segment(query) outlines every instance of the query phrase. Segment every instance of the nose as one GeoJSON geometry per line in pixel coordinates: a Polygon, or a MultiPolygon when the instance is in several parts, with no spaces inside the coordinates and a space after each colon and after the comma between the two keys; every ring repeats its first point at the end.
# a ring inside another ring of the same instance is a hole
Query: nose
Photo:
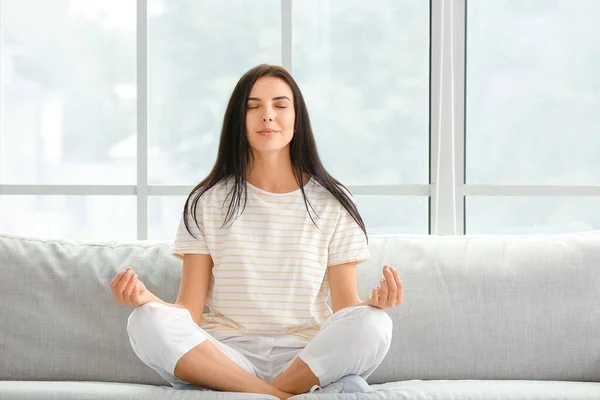
{"type": "Polygon", "coordinates": [[[262,120],[263,122],[267,122],[267,121],[271,122],[273,121],[273,117],[270,115],[266,116],[263,116],[262,120]]]}

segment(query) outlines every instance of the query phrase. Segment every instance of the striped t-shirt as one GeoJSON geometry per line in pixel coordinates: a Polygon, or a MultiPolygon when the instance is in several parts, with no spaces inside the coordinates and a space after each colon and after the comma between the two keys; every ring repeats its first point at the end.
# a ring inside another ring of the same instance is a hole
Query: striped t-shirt
{"type": "Polygon", "coordinates": [[[329,295],[328,267],[350,262],[362,262],[370,258],[365,235],[359,226],[336,198],[312,177],[304,188],[315,225],[308,213],[300,189],[289,193],[273,193],[262,190],[247,182],[247,203],[242,214],[243,198],[236,216],[223,227],[231,196],[226,198],[232,184],[232,180],[222,181],[204,193],[198,202],[196,215],[202,231],[198,229],[190,214],[188,221],[195,238],[186,231],[182,216],[172,252],[181,258],[185,254],[210,254],[214,264],[206,300],[210,312],[203,315],[201,328],[218,336],[274,336],[291,335],[310,341],[333,312],[327,303],[329,295]]]}

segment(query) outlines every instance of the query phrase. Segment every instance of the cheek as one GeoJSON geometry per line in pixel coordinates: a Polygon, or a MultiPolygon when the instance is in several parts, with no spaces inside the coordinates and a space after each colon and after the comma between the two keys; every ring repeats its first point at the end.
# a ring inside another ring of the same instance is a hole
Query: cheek
{"type": "Polygon", "coordinates": [[[252,132],[256,131],[260,126],[260,121],[255,117],[254,113],[250,113],[246,115],[245,123],[246,131],[246,136],[248,137],[252,136],[251,133],[252,132]]]}
{"type": "Polygon", "coordinates": [[[254,125],[252,121],[252,119],[250,115],[246,115],[245,126],[246,133],[246,137],[249,142],[252,140],[251,137],[253,135],[249,134],[255,129],[253,127],[254,125]]]}
{"type": "Polygon", "coordinates": [[[292,111],[291,113],[284,115],[282,121],[284,126],[289,129],[293,130],[295,122],[295,115],[292,111]]]}

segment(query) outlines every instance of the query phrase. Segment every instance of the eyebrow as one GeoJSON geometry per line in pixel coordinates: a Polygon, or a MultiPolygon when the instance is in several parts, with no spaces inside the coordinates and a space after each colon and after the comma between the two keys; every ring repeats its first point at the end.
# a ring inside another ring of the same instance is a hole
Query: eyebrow
{"type": "MultiPolygon", "coordinates": [[[[279,100],[286,99],[291,102],[291,100],[286,96],[277,96],[279,97],[275,97],[271,100],[279,100]]],[[[261,101],[261,99],[259,98],[253,97],[249,97],[248,100],[249,101],[253,100],[256,101],[261,101]]]]}

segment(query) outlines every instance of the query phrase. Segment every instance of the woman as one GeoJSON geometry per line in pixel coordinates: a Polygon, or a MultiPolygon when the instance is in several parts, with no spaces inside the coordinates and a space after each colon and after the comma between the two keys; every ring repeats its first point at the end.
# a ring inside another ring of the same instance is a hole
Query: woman
{"type": "Polygon", "coordinates": [[[285,399],[295,394],[308,392],[363,392],[368,390],[366,379],[384,359],[391,343],[392,321],[382,309],[396,306],[402,302],[402,283],[394,267],[384,266],[382,280],[365,302],[358,297],[355,266],[369,259],[366,229],[352,198],[344,186],[327,173],[319,158],[304,99],[295,81],[284,68],[262,64],[246,72],[236,85],[226,110],[216,163],[207,178],[196,186],[186,201],[172,253],[183,260],[182,277],[176,304],[166,303],[148,291],[130,268],[117,274],[111,283],[113,297],[121,304],[137,306],[128,319],[128,331],[132,347],[140,359],[176,387],[270,394],[285,399]],[[211,312],[202,314],[206,303],[211,312]],[[330,294],[332,307],[326,303],[330,294]]]}

